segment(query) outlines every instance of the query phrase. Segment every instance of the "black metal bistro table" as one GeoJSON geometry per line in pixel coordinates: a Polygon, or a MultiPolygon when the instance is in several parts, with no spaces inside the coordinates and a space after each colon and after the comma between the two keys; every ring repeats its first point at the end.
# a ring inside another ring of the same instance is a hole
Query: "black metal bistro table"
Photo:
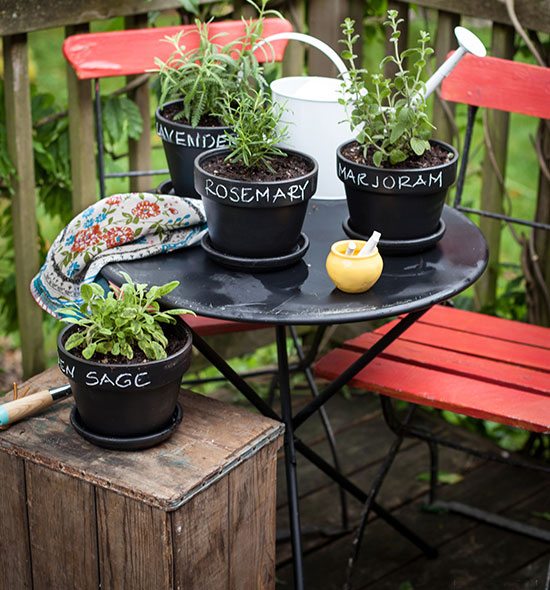
{"type": "MultiPolygon", "coordinates": [[[[309,206],[304,229],[310,240],[310,247],[303,260],[291,267],[271,272],[251,273],[228,270],[209,259],[200,247],[192,248],[137,261],[112,264],[103,270],[103,276],[117,284],[124,282],[120,272],[126,272],[136,281],[151,284],[161,284],[178,279],[180,286],[162,300],[167,307],[191,309],[200,315],[229,320],[275,325],[282,415],[278,415],[200,336],[194,334],[194,345],[261,413],[285,423],[285,460],[294,565],[294,585],[297,590],[304,589],[301,536],[296,469],[296,452],[301,453],[352,495],[364,503],[368,496],[300,440],[296,432],[303,423],[433,305],[446,300],[464,290],[478,279],[487,264],[487,246],[478,228],[459,212],[448,207],[443,211],[446,233],[436,246],[424,252],[406,256],[385,256],[382,276],[370,291],[362,294],[347,294],[335,289],[325,270],[325,261],[332,243],[345,238],[341,225],[348,212],[345,201],[312,201],[309,206]],[[286,327],[297,325],[327,325],[394,317],[406,314],[393,328],[308,404],[293,417],[290,396],[289,365],[286,346],[286,327]]],[[[371,508],[389,524],[428,554],[434,554],[431,547],[375,501],[371,508]]]]}

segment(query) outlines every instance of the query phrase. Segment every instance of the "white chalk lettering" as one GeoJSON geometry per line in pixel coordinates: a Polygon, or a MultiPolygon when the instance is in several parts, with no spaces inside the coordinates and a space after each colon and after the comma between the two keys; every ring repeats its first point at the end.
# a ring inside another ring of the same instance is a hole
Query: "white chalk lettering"
{"type": "Polygon", "coordinates": [[[256,189],[256,202],[260,202],[261,199],[265,199],[268,203],[269,201],[269,196],[270,192],[269,187],[267,187],[263,190],[259,188],[256,189]]]}
{"type": "Polygon", "coordinates": [[[253,194],[251,196],[247,196],[252,192],[252,187],[243,187],[241,190],[241,194],[240,198],[242,202],[247,203],[252,202],[255,198],[253,194]]]}
{"type": "Polygon", "coordinates": [[[392,176],[386,176],[385,178],[384,176],[382,183],[385,189],[391,190],[395,188],[396,182],[395,178],[392,176]]]}
{"type": "Polygon", "coordinates": [[[142,382],[142,378],[145,379],[148,375],[147,371],[142,373],[138,373],[135,378],[135,386],[138,387],[144,387],[151,384],[151,381],[148,381],[142,382]]]}
{"type": "Polygon", "coordinates": [[[109,377],[107,374],[104,374],[101,378],[99,384],[101,386],[107,383],[114,386],[115,384],[109,377]]]}
{"type": "Polygon", "coordinates": [[[230,194],[229,198],[231,202],[238,202],[242,199],[242,195],[240,193],[239,195],[239,190],[237,187],[233,187],[229,190],[230,194]]]}
{"type": "Polygon", "coordinates": [[[208,194],[215,195],[215,193],[212,189],[213,184],[214,186],[214,181],[211,179],[207,178],[206,181],[205,188],[205,192],[208,194]]]}
{"type": "Polygon", "coordinates": [[[98,379],[96,371],[91,371],[86,374],[85,382],[87,386],[95,386],[99,384],[99,379],[98,379]]]}
{"type": "Polygon", "coordinates": [[[275,193],[272,197],[272,202],[274,203],[280,198],[286,199],[286,195],[282,188],[279,187],[275,193]]]}
{"type": "Polygon", "coordinates": [[[398,188],[400,189],[404,187],[410,188],[411,186],[410,181],[410,177],[408,176],[400,176],[398,179],[398,188]]]}
{"type": "Polygon", "coordinates": [[[357,184],[363,186],[369,186],[368,182],[365,181],[365,179],[367,175],[366,173],[359,173],[357,177],[357,184]]]}
{"type": "Polygon", "coordinates": [[[417,179],[413,186],[413,188],[417,186],[424,186],[426,185],[426,181],[424,180],[423,175],[420,174],[417,179]]]}
{"type": "Polygon", "coordinates": [[[375,178],[376,184],[371,184],[371,188],[375,189],[379,188],[380,184],[380,177],[377,175],[375,178]]]}
{"type": "Polygon", "coordinates": [[[132,382],[132,375],[129,373],[123,373],[119,375],[118,375],[116,379],[115,378],[115,383],[117,387],[124,388],[131,386],[132,382]]]}
{"type": "Polygon", "coordinates": [[[437,186],[442,187],[442,170],[440,170],[438,174],[435,176],[431,173],[430,172],[429,181],[429,185],[430,187],[437,183],[437,186]]]}
{"type": "Polygon", "coordinates": [[[187,140],[186,142],[187,135],[186,133],[181,131],[177,131],[175,135],[175,141],[176,145],[185,146],[187,146],[187,140]]]}
{"type": "Polygon", "coordinates": [[[114,381],[106,374],[100,375],[95,371],[90,371],[86,375],[85,382],[87,386],[92,387],[108,385],[122,389],[125,389],[130,387],[141,388],[151,384],[151,381],[147,379],[149,373],[145,372],[139,373],[134,376],[130,373],[122,373],[114,377],[114,381]]]}

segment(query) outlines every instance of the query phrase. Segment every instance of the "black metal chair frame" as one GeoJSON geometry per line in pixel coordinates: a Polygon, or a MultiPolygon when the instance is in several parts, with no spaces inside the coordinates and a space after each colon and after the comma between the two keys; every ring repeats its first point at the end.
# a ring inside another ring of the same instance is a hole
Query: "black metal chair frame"
{"type": "MultiPolygon", "coordinates": [[[[482,510],[463,503],[438,500],[437,495],[439,455],[439,445],[459,451],[480,458],[506,464],[512,466],[530,469],[550,474],[550,466],[543,465],[508,457],[494,453],[483,452],[432,433],[411,423],[412,416],[418,406],[411,404],[405,419],[401,420],[396,413],[394,405],[390,397],[380,394],[380,401],[385,421],[388,426],[395,434],[396,438],[375,477],[373,485],[365,502],[353,544],[352,554],[348,564],[347,577],[344,589],[351,590],[352,584],[353,570],[359,554],[361,542],[372,507],[404,439],[408,437],[424,441],[428,445],[430,456],[430,477],[427,507],[430,512],[454,512],[481,522],[546,542],[550,542],[550,531],[522,523],[489,511],[482,510]]],[[[464,151],[457,181],[457,187],[453,206],[459,211],[538,229],[550,230],[550,224],[520,219],[507,215],[462,206],[461,202],[476,114],[478,110],[478,106],[468,105],[467,124],[465,135],[464,151]]],[[[549,576],[544,590],[550,590],[550,568],[549,576]]]]}

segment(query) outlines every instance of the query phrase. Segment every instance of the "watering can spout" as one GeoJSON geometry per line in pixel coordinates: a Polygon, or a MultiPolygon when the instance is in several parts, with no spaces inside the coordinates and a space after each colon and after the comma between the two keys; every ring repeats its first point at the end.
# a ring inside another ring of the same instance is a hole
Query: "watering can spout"
{"type": "Polygon", "coordinates": [[[478,57],[486,57],[486,48],[480,39],[472,32],[464,27],[459,26],[453,29],[459,45],[457,50],[445,61],[427,81],[422,95],[424,99],[431,95],[456,66],[463,57],[468,53],[478,57]]]}

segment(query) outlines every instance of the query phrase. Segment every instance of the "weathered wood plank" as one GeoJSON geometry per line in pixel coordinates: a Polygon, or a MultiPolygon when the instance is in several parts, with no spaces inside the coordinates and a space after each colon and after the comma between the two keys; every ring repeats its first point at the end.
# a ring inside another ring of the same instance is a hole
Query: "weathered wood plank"
{"type": "MultiPolygon", "coordinates": [[[[151,132],[150,97],[149,84],[146,83],[129,93],[129,98],[135,102],[140,112],[143,122],[143,132],[138,140],[129,139],[129,164],[130,170],[151,170],[151,132]]],[[[138,192],[146,191],[151,188],[152,178],[147,176],[130,177],[130,190],[138,192]]],[[[134,15],[125,18],[125,29],[138,28],[147,28],[148,24],[148,14],[134,15]]],[[[136,76],[128,76],[126,81],[131,82],[136,76]]]]}
{"type": "MultiPolygon", "coordinates": [[[[526,253],[532,276],[535,276],[536,270],[535,265],[539,266],[542,281],[546,288],[547,292],[550,292],[550,232],[543,230],[535,230],[534,243],[537,256],[536,260],[526,253]]],[[[544,288],[539,285],[533,285],[530,279],[527,286],[528,317],[530,322],[536,323],[545,326],[550,326],[550,308],[544,292],[544,288]]],[[[535,220],[544,223],[550,223],[550,179],[540,170],[539,179],[535,220]]],[[[546,168],[550,170],[550,120],[540,120],[537,135],[540,148],[540,156],[546,168]]]]}
{"type": "Polygon", "coordinates": [[[162,590],[173,588],[173,569],[172,536],[170,518],[168,513],[101,488],[96,489],[99,551],[100,555],[100,576],[102,587],[117,589],[131,588],[156,589],[162,590]]]}
{"type": "MultiPolygon", "coordinates": [[[[59,402],[48,410],[0,434],[0,449],[49,467],[55,462],[56,467],[68,474],[97,486],[102,486],[152,506],[168,510],[174,510],[237,466],[243,458],[251,456],[274,439],[280,439],[282,424],[254,414],[245,408],[230,405],[187,391],[180,398],[184,415],[182,423],[171,438],[163,444],[144,453],[115,453],[97,448],[83,440],[70,425],[69,415],[74,401],[68,400],[59,402]]],[[[46,373],[33,383],[33,387],[52,387],[66,380],[57,368],[46,373]]]]}
{"type": "MultiPolygon", "coordinates": [[[[412,567],[402,568],[398,574],[394,574],[369,588],[373,590],[393,590],[406,580],[410,580],[414,588],[440,588],[489,590],[495,578],[510,578],[510,574],[534,557],[547,550],[548,545],[542,541],[524,537],[489,526],[477,525],[469,520],[469,529],[462,534],[456,536],[442,548],[443,554],[441,559],[433,560],[417,559],[412,567]]],[[[493,480],[496,489],[506,490],[508,503],[498,502],[503,508],[502,515],[544,528],[544,521],[534,519],[530,514],[548,505],[548,486],[531,497],[522,493],[521,486],[515,485],[516,490],[509,490],[504,481],[500,485],[493,480]]],[[[452,528],[457,515],[442,514],[431,518],[445,521],[452,528]]],[[[542,579],[537,584],[534,579],[531,588],[544,587],[542,579]]],[[[516,477],[522,478],[523,472],[515,471],[516,477]]],[[[486,489],[486,495],[493,495],[494,490],[486,489]]],[[[470,498],[464,496],[464,501],[469,502],[470,498]]],[[[430,515],[424,514],[424,518],[430,519],[430,515]]],[[[474,495],[479,496],[479,491],[475,490],[474,495]]],[[[518,583],[513,589],[520,588],[518,583]]],[[[493,505],[487,509],[494,510],[493,505]]],[[[512,474],[509,479],[515,480],[512,474]]]]}
{"type": "Polygon", "coordinates": [[[276,468],[277,442],[263,448],[254,459],[245,462],[229,474],[229,499],[231,542],[229,549],[230,572],[229,583],[229,590],[273,590],[275,586],[275,546],[276,468]]]}
{"type": "MultiPolygon", "coordinates": [[[[505,178],[509,123],[509,113],[500,111],[486,111],[487,119],[487,128],[494,157],[494,161],[487,147],[483,163],[482,173],[481,208],[493,212],[502,213],[504,188],[501,181],[505,178]],[[495,172],[495,163],[499,172],[495,172]]],[[[496,297],[496,289],[499,270],[498,262],[500,257],[500,243],[502,223],[497,220],[481,217],[479,221],[479,226],[485,237],[489,251],[489,261],[486,271],[476,283],[474,287],[476,295],[476,304],[478,308],[494,305],[496,297]]],[[[514,58],[514,41],[515,31],[511,26],[494,24],[492,34],[492,56],[508,59],[514,58]]]]}
{"type": "MultiPolygon", "coordinates": [[[[96,177],[96,162],[95,157],[96,149],[92,87],[92,83],[88,80],[79,80],[71,66],[67,63],[68,114],[71,169],[71,176],[73,184],[72,203],[73,214],[76,215],[97,200],[96,177]]],[[[66,36],[88,32],[89,24],[67,27],[66,36]]]]}
{"type": "MultiPolygon", "coordinates": [[[[505,2],[501,0],[418,0],[414,3],[419,5],[446,11],[496,22],[509,25],[511,21],[508,15],[505,2]]],[[[519,20],[525,28],[545,32],[550,32],[550,0],[523,0],[515,2],[515,9],[519,20]]]]}
{"type": "MultiPolygon", "coordinates": [[[[442,11],[438,11],[437,22],[437,32],[434,49],[435,51],[435,68],[437,68],[444,62],[449,51],[456,48],[457,44],[454,34],[454,28],[460,24],[460,15],[441,10],[442,11]]],[[[433,123],[437,129],[434,133],[435,137],[449,143],[453,143],[453,133],[454,129],[449,117],[454,115],[455,109],[455,105],[451,103],[446,103],[446,109],[442,103],[442,100],[437,93],[434,99],[433,116],[433,123]]]]}
{"type": "MultiPolygon", "coordinates": [[[[342,46],[338,43],[341,33],[339,25],[346,14],[348,6],[346,0],[308,0],[309,34],[322,40],[339,53],[342,46]]],[[[308,73],[311,75],[335,77],[338,73],[336,68],[324,54],[319,51],[314,49],[310,49],[308,55],[308,73]]]]}
{"type": "MultiPolygon", "coordinates": [[[[300,76],[304,74],[306,55],[306,48],[305,44],[295,41],[290,41],[285,51],[283,63],[283,76],[300,76]]],[[[285,15],[291,22],[295,30],[299,32],[304,32],[306,28],[306,0],[297,0],[289,4],[289,14],[285,15]]]]}
{"type": "Polygon", "coordinates": [[[0,5],[0,35],[4,35],[83,23],[95,20],[99,20],[122,16],[145,13],[149,11],[169,9],[181,7],[181,2],[177,0],[120,0],[116,2],[109,0],[40,0],[30,3],[25,0],[1,0],[0,5]]]}
{"type": "Polygon", "coordinates": [[[81,590],[96,590],[100,584],[98,575],[96,519],[94,491],[91,485],[50,469],[27,463],[26,472],[30,542],[34,590],[58,588],[77,588],[81,590]]]}
{"type": "Polygon", "coordinates": [[[28,61],[27,35],[23,34],[3,38],[4,80],[7,141],[8,153],[15,169],[15,176],[11,180],[14,192],[11,203],[16,269],[16,291],[18,318],[23,359],[23,375],[27,378],[43,370],[44,364],[42,325],[42,312],[31,296],[29,289],[30,282],[39,268],[39,245],[36,212],[36,195],[33,146],[33,138],[28,61]]]}
{"type": "Polygon", "coordinates": [[[229,526],[229,478],[225,477],[194,498],[179,510],[172,513],[172,536],[175,549],[174,562],[174,586],[183,590],[201,590],[205,588],[229,590],[229,537],[232,533],[229,526]]]}
{"type": "Polygon", "coordinates": [[[28,590],[32,589],[32,580],[29,545],[25,484],[24,464],[22,460],[0,452],[0,505],[2,509],[2,519],[0,539],[0,588],[28,590]]]}
{"type": "MultiPolygon", "coordinates": [[[[419,450],[400,453],[382,490],[381,503],[390,508],[396,506],[395,498],[407,499],[393,514],[430,542],[442,549],[438,560],[428,560],[411,544],[377,517],[367,526],[360,558],[357,565],[354,588],[371,588],[375,590],[394,590],[409,580],[415,589],[451,588],[455,554],[447,548],[453,540],[477,552],[481,562],[494,552],[492,544],[483,546],[469,541],[477,523],[457,515],[429,514],[420,510],[424,498],[416,493],[416,502],[410,503],[415,476],[427,470],[427,454],[419,454],[419,450]],[[446,583],[431,584],[432,572],[448,572],[446,583]]],[[[516,469],[501,465],[484,463],[470,472],[466,456],[442,449],[442,469],[463,474],[465,478],[460,483],[440,489],[440,495],[446,499],[472,503],[483,509],[500,511],[516,504],[547,488],[544,479],[536,472],[516,469]]],[[[340,539],[325,542],[319,550],[308,554],[305,559],[306,582],[319,590],[341,590],[344,577],[346,561],[350,554],[352,537],[348,535],[340,539]]],[[[304,517],[315,518],[309,523],[317,523],[333,512],[325,507],[334,505],[334,498],[323,493],[302,502],[304,517]]],[[[291,579],[291,567],[287,565],[277,570],[277,577],[281,582],[281,589],[286,588],[285,583],[291,579]]],[[[506,541],[507,548],[501,546],[500,551],[505,557],[519,541],[516,535],[508,535],[506,541]]],[[[354,502],[350,504],[353,522],[356,518],[358,505],[354,502]]],[[[479,563],[476,573],[485,573],[488,569],[479,563]]],[[[485,588],[481,585],[470,584],[470,588],[485,588]]],[[[503,536],[507,533],[496,531],[497,535],[503,536]]],[[[363,476],[359,476],[359,483],[363,483],[363,476]]],[[[461,569],[467,573],[467,566],[461,569]]]]}

